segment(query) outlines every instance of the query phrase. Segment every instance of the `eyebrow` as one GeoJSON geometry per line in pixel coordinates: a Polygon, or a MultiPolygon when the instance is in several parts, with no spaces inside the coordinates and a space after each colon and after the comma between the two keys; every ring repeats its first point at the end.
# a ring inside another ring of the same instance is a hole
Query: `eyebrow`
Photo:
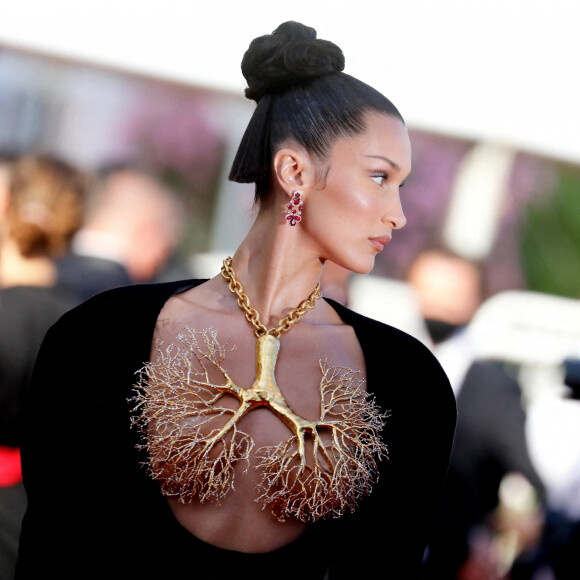
{"type": "Polygon", "coordinates": [[[396,163],[390,159],[386,157],[377,155],[363,155],[365,156],[363,157],[380,159],[388,163],[391,167],[397,171],[400,171],[400,166],[396,163]]]}

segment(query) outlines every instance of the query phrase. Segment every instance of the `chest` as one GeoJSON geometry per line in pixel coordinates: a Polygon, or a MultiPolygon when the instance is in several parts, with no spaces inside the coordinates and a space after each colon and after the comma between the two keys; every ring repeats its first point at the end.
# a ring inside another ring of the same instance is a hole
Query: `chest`
{"type": "MultiPolygon", "coordinates": [[[[151,475],[160,482],[164,493],[183,502],[218,503],[234,490],[241,471],[256,485],[251,497],[280,521],[290,518],[305,522],[329,516],[340,516],[369,491],[376,471],[376,461],[387,452],[379,436],[385,416],[365,391],[364,373],[319,357],[320,343],[316,341],[284,341],[285,357],[279,357],[280,341],[271,335],[235,346],[229,341],[222,345],[215,329],[196,330],[185,328],[166,346],[159,346],[141,379],[138,401],[141,422],[149,454],[151,475]]],[[[336,356],[343,347],[338,341],[329,340],[327,345],[336,356]]]]}

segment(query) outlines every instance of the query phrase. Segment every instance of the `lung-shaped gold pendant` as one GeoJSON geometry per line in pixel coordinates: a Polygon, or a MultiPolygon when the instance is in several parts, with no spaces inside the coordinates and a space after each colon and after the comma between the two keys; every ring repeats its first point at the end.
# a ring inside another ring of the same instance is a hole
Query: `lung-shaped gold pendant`
{"type": "Polygon", "coordinates": [[[386,455],[386,447],[379,436],[386,416],[363,389],[361,374],[344,367],[331,367],[327,361],[321,361],[320,416],[315,422],[299,416],[288,404],[276,382],[275,372],[280,346],[279,338],[267,334],[257,338],[256,377],[250,388],[239,387],[222,365],[228,350],[218,344],[216,329],[187,330],[179,336],[180,346],[173,345],[166,349],[158,348],[158,360],[146,365],[136,388],[134,420],[143,429],[151,474],[160,484],[164,494],[179,497],[184,504],[195,498],[202,502],[219,500],[233,488],[235,463],[249,458],[254,446],[253,438],[238,427],[243,416],[259,407],[266,407],[284,422],[293,436],[277,445],[261,447],[256,452],[261,478],[256,500],[282,522],[290,516],[306,523],[329,516],[336,517],[354,510],[360,498],[369,493],[377,472],[377,461],[386,455]],[[235,397],[239,404],[234,408],[223,403],[226,395],[235,397]],[[216,374],[224,380],[215,382],[216,374]],[[312,445],[305,445],[310,437],[312,445]]]}

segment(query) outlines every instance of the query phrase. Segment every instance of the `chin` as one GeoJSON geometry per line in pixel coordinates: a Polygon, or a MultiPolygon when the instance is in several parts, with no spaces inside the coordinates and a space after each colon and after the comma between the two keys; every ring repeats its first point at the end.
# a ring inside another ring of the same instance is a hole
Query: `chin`
{"type": "Polygon", "coordinates": [[[354,270],[352,271],[358,274],[368,274],[373,270],[375,263],[374,265],[374,260],[373,263],[367,267],[366,268],[362,268],[359,270],[354,270]]]}
{"type": "Polygon", "coordinates": [[[375,261],[374,256],[369,259],[368,258],[363,260],[362,259],[350,261],[348,265],[343,266],[354,273],[359,274],[366,274],[370,273],[373,269],[375,265],[375,261]]]}

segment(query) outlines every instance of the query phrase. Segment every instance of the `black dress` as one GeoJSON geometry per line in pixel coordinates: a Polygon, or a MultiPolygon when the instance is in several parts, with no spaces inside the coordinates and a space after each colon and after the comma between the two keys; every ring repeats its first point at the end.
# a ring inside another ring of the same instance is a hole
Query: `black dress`
{"type": "Polygon", "coordinates": [[[102,293],[65,315],[48,333],[36,365],[26,440],[23,446],[23,473],[30,504],[24,521],[16,579],[41,578],[52,572],[60,578],[112,577],[181,579],[198,578],[323,578],[327,570],[329,578],[379,578],[410,579],[420,577],[422,558],[445,478],[456,419],[455,401],[445,374],[428,349],[407,334],[357,314],[329,300],[345,323],[353,326],[365,357],[368,389],[383,409],[391,411],[382,435],[389,448],[389,459],[381,461],[379,482],[352,515],[311,525],[297,541],[268,554],[247,554],[215,548],[194,537],[177,523],[157,483],[148,477],[142,465],[145,458],[136,448],[139,433],[130,428],[130,398],[137,372],[149,358],[154,327],[161,308],[173,294],[198,285],[200,281],[131,286],[102,293]]]}

